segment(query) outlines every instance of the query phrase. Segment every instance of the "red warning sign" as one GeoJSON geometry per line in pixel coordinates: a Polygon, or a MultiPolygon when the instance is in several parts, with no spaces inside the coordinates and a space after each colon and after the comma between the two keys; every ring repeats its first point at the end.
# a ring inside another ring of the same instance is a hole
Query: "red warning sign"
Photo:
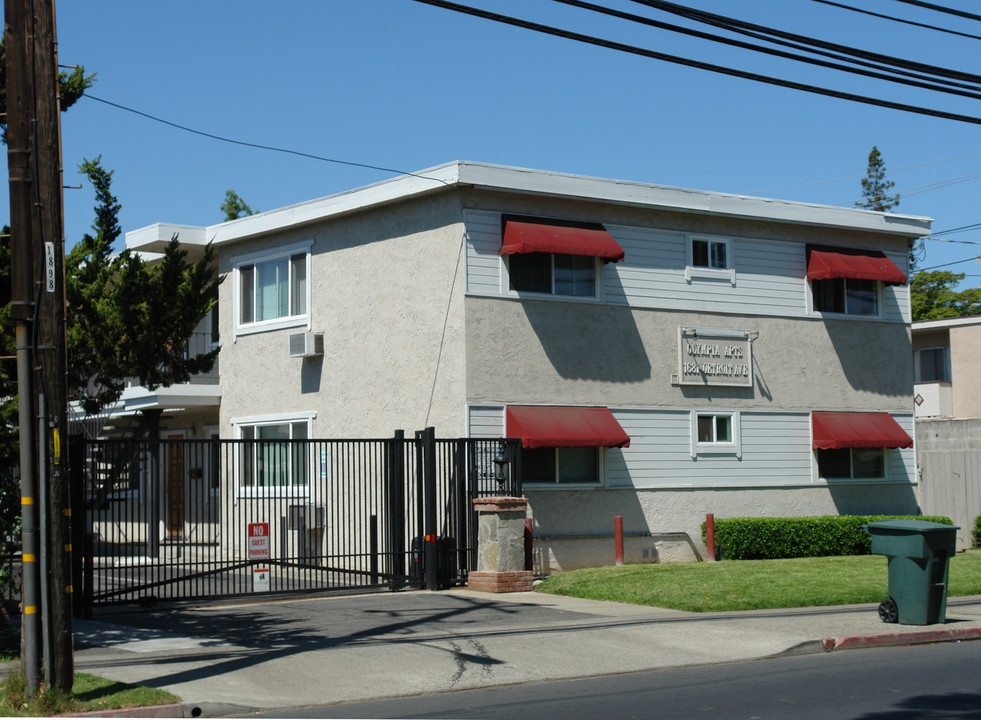
{"type": "Polygon", "coordinates": [[[270,559],[270,553],[269,528],[269,523],[250,523],[248,526],[247,549],[247,557],[250,561],[255,560],[270,559]]]}

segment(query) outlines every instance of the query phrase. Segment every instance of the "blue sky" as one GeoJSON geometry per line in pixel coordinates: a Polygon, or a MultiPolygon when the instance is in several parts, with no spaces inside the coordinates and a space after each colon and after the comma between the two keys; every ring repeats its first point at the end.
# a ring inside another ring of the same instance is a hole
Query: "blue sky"
{"type": "MultiPolygon", "coordinates": [[[[556,38],[404,0],[234,1],[171,0],[167,3],[114,0],[87,3],[57,2],[60,63],[81,65],[98,76],[91,95],[206,133],[351,162],[411,172],[452,160],[470,160],[676,186],[848,206],[858,198],[870,148],[877,144],[902,200],[897,212],[933,217],[935,232],[981,223],[981,126],[869,106],[760,84],[556,38]]],[[[127,231],[161,221],[205,226],[220,221],[219,206],[227,189],[235,189],[254,209],[269,210],[382,180],[396,174],[235,145],[189,133],[85,98],[63,116],[63,153],[67,186],[84,182],[75,170],[84,159],[101,155],[104,166],[114,171],[114,190],[122,204],[121,225],[127,231]]],[[[548,0],[460,0],[467,4],[682,56],[835,89],[981,117],[981,102],[815,68],[603,17],[548,0]]],[[[961,70],[976,71],[981,41],[899,24],[807,0],[687,0],[690,6],[835,42],[961,70]]],[[[876,12],[981,35],[981,22],[945,15],[890,0],[840,0],[876,12]]],[[[928,242],[921,269],[967,260],[981,253],[981,229],[944,235],[961,243],[928,242]]],[[[70,246],[90,229],[94,196],[88,185],[65,191],[66,237],[70,246]]],[[[627,0],[596,0],[608,6],[679,24],[694,25],[627,0]]],[[[973,260],[948,267],[967,274],[971,286],[981,281],[981,264],[973,260]]],[[[943,0],[947,6],[978,12],[971,0],[943,0]]]]}

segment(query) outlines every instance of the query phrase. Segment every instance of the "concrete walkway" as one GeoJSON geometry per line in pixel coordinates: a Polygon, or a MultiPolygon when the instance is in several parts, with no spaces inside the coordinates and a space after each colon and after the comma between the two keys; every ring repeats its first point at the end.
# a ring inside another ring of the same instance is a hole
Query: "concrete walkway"
{"type": "Polygon", "coordinates": [[[144,710],[142,717],[210,716],[374,699],[701,664],[752,660],[787,653],[826,652],[850,647],[981,638],[981,596],[949,599],[945,624],[929,626],[886,625],[879,620],[875,605],[722,613],[693,613],[531,593],[500,595],[459,590],[442,592],[406,592],[245,604],[106,612],[76,624],[76,669],[120,681],[164,688],[182,697],[183,704],[144,710]]]}

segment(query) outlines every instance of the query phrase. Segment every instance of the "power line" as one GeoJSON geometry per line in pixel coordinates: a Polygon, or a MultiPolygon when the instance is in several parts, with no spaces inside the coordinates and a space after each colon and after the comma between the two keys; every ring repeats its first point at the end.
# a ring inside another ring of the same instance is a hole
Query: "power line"
{"type": "Polygon", "coordinates": [[[897,0],[895,1],[911,5],[925,8],[939,12],[975,20],[981,21],[981,15],[977,15],[969,12],[934,4],[920,0],[897,0]]]}
{"type": "MultiPolygon", "coordinates": [[[[754,195],[804,187],[835,182],[858,179],[867,176],[863,172],[862,174],[847,176],[825,180],[815,181],[793,185],[739,193],[743,195],[754,195]]],[[[917,168],[929,165],[958,160],[981,155],[981,151],[978,151],[948,158],[924,162],[890,169],[890,173],[917,168]]]]}
{"type": "Polygon", "coordinates": [[[981,36],[945,28],[879,13],[828,0],[812,0],[815,2],[887,20],[940,32],[973,39],[981,40],[981,36]]]}
{"type": "Polygon", "coordinates": [[[672,55],[604,39],[454,3],[447,0],[414,0],[412,1],[562,38],[685,66],[729,76],[840,99],[896,110],[978,125],[981,124],[981,118],[859,95],[740,70],[672,55]]]}
{"type": "Polygon", "coordinates": [[[749,33],[754,37],[814,54],[843,60],[853,65],[838,63],[736,40],[708,33],[597,5],[585,0],[552,0],[555,2],[657,28],[705,40],[786,59],[896,83],[978,99],[981,95],[971,90],[981,89],[975,86],[901,70],[897,71],[876,63],[853,60],[840,54],[816,51],[796,43],[769,39],[757,33],[749,33]],[[864,70],[856,65],[888,71],[864,70]]]}
{"type": "Polygon", "coordinates": [[[662,0],[631,0],[636,3],[677,15],[699,22],[743,34],[761,33],[767,37],[771,36],[849,55],[880,63],[974,83],[981,82],[981,76],[965,72],[882,54],[813,38],[695,9],[662,0]]]}
{"type": "Polygon", "coordinates": [[[293,155],[325,162],[369,169],[385,172],[416,177],[448,185],[444,180],[410,172],[358,162],[335,159],[295,150],[238,140],[195,129],[116,103],[85,93],[82,97],[128,112],[183,131],[227,143],[248,147],[293,155]]]}

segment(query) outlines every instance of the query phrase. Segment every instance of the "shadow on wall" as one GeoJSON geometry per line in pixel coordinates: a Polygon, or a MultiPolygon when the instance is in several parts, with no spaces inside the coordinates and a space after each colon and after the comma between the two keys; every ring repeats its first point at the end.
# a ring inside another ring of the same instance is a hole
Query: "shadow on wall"
{"type": "Polygon", "coordinates": [[[913,375],[911,346],[908,329],[904,324],[824,320],[824,327],[839,359],[841,370],[853,390],[873,393],[889,397],[911,396],[913,375]],[[869,358],[878,358],[887,357],[887,362],[870,362],[869,358]],[[892,347],[903,352],[882,352],[892,347]]]}
{"type": "MultiPolygon", "coordinates": [[[[609,566],[615,564],[615,516],[623,517],[624,564],[646,564],[662,562],[695,561],[703,550],[693,551],[687,540],[677,534],[658,535],[662,529],[651,528],[635,492],[599,492],[591,491],[543,492],[527,491],[534,520],[533,570],[538,576],[582,568],[609,566]]],[[[699,546],[701,538],[690,538],[699,546]]]]}
{"type": "Polygon", "coordinates": [[[650,379],[652,366],[632,313],[626,308],[586,304],[578,305],[575,312],[571,312],[567,303],[525,301],[522,306],[532,328],[539,339],[546,355],[557,373],[566,379],[601,380],[607,382],[638,382],[650,379]]]}
{"type": "Polygon", "coordinates": [[[301,394],[315,394],[320,392],[321,379],[323,368],[323,356],[316,356],[311,358],[305,358],[302,360],[301,373],[301,394]]]}
{"type": "Polygon", "coordinates": [[[839,515],[914,515],[919,514],[920,508],[912,485],[903,483],[886,485],[843,483],[828,480],[829,491],[839,515]]]}

